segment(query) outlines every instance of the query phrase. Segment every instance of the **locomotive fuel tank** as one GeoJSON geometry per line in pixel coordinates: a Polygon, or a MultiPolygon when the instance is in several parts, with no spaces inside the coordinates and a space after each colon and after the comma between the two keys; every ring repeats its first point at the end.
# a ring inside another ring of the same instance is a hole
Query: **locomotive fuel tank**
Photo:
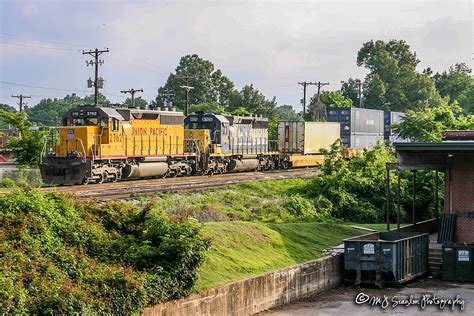
{"type": "Polygon", "coordinates": [[[230,172],[252,171],[254,171],[258,169],[260,165],[259,160],[257,159],[244,159],[240,160],[236,159],[231,159],[227,166],[227,171],[230,172]]]}
{"type": "Polygon", "coordinates": [[[143,163],[140,163],[132,165],[127,165],[123,168],[122,173],[122,178],[130,178],[151,177],[162,176],[168,173],[169,170],[168,163],[164,162],[147,162],[143,163]]]}

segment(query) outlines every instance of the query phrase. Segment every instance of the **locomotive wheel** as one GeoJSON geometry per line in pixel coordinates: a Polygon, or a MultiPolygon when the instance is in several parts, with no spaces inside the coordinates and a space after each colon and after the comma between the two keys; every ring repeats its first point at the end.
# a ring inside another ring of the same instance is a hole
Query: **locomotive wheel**
{"type": "Polygon", "coordinates": [[[116,173],[112,176],[114,177],[110,180],[113,182],[117,182],[119,179],[120,178],[118,173],[116,173]]]}
{"type": "Polygon", "coordinates": [[[103,174],[100,174],[98,180],[97,178],[96,183],[101,184],[104,182],[105,178],[103,174]]]}
{"type": "Polygon", "coordinates": [[[88,185],[90,183],[88,178],[84,178],[82,182],[83,185],[88,185]]]}

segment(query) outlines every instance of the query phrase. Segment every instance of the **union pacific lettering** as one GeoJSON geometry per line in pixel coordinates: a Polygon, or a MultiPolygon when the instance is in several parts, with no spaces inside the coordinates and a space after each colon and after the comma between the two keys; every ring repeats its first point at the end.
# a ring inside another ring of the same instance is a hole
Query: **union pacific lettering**
{"type": "Polygon", "coordinates": [[[150,128],[144,127],[133,127],[132,130],[132,135],[151,135],[156,136],[154,135],[161,136],[167,136],[167,129],[162,127],[156,127],[158,128],[152,127],[148,127],[150,128]]]}

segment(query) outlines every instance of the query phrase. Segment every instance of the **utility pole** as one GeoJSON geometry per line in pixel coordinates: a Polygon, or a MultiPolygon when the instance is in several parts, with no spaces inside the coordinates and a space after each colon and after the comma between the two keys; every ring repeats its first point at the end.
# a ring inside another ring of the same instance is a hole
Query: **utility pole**
{"type": "Polygon", "coordinates": [[[131,94],[132,108],[135,108],[135,99],[134,97],[135,93],[139,92],[143,92],[143,89],[132,89],[134,88],[127,90],[123,90],[120,92],[125,94],[129,93],[131,94]]]}
{"type": "Polygon", "coordinates": [[[99,56],[103,53],[109,52],[109,49],[102,50],[98,50],[97,47],[95,50],[85,51],[82,52],[83,55],[86,54],[90,55],[95,59],[90,61],[86,61],[86,66],[93,65],[95,66],[94,93],[94,102],[95,106],[98,106],[98,92],[99,84],[98,79],[99,81],[98,72],[98,66],[103,64],[104,62],[103,60],[99,60],[99,56]]]}
{"type": "Polygon", "coordinates": [[[19,100],[19,112],[22,112],[23,108],[23,99],[30,98],[31,98],[31,94],[30,96],[25,96],[21,94],[19,95],[12,95],[11,97],[20,99],[19,100]]]}
{"type": "Polygon", "coordinates": [[[186,90],[186,100],[185,113],[184,113],[186,117],[188,115],[189,99],[189,91],[192,89],[194,89],[194,87],[185,85],[179,87],[186,90]]]}
{"type": "Polygon", "coordinates": [[[186,116],[188,115],[189,99],[189,91],[195,88],[189,85],[189,80],[193,79],[194,80],[198,79],[198,77],[197,76],[185,75],[178,75],[176,79],[185,80],[185,84],[179,87],[186,90],[186,96],[185,115],[186,116]]]}
{"type": "Polygon", "coordinates": [[[358,93],[359,102],[359,106],[360,108],[364,107],[362,105],[362,82],[360,80],[356,80],[356,82],[358,93]]]}
{"type": "Polygon", "coordinates": [[[325,83],[319,81],[317,82],[308,82],[304,81],[302,82],[298,82],[298,84],[303,86],[303,97],[302,101],[303,107],[303,114],[307,113],[306,112],[306,89],[308,85],[314,85],[318,87],[318,92],[317,96],[319,101],[320,93],[320,91],[321,87],[325,85],[329,85],[329,82],[325,83]]]}
{"type": "Polygon", "coordinates": [[[163,100],[165,107],[170,107],[170,103],[172,103],[169,101],[170,97],[174,96],[174,93],[171,92],[173,91],[169,89],[165,89],[160,95],[163,99],[163,100]]]}
{"type": "Polygon", "coordinates": [[[329,85],[329,82],[324,83],[319,81],[318,81],[317,85],[318,89],[317,96],[318,96],[318,100],[320,100],[320,91],[322,86],[329,85]]]}

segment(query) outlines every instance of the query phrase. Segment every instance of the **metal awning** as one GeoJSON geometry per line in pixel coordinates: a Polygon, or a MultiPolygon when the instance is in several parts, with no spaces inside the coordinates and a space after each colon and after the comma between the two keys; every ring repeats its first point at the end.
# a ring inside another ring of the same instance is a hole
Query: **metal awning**
{"type": "Polygon", "coordinates": [[[451,158],[460,156],[464,159],[472,160],[474,164],[474,141],[444,141],[446,142],[432,143],[409,142],[401,143],[393,143],[398,157],[399,168],[405,170],[438,170],[443,171],[451,158]]]}

